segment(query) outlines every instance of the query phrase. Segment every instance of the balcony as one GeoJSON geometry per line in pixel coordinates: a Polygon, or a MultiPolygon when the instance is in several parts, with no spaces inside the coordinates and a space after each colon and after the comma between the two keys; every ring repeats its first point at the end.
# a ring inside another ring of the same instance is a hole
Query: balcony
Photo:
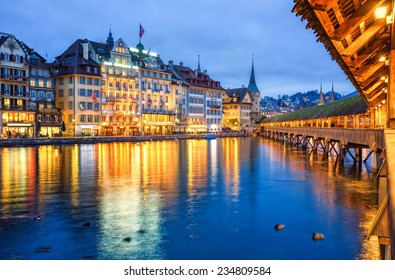
{"type": "Polygon", "coordinates": [[[25,106],[9,105],[2,105],[4,106],[0,106],[0,109],[4,110],[15,111],[32,111],[32,112],[36,111],[36,108],[33,106],[25,106]]]}
{"type": "Polygon", "coordinates": [[[41,127],[42,126],[61,126],[63,122],[61,118],[60,120],[56,121],[52,120],[53,121],[44,120],[40,122],[39,121],[41,127]]]}
{"type": "Polygon", "coordinates": [[[19,82],[26,83],[27,79],[25,76],[6,75],[2,75],[0,76],[2,80],[13,81],[19,82]]]}
{"type": "Polygon", "coordinates": [[[61,114],[60,111],[60,109],[56,108],[41,108],[43,109],[38,109],[38,112],[44,114],[52,114],[56,115],[57,114],[61,114]]]}
{"type": "Polygon", "coordinates": [[[142,111],[143,113],[156,114],[169,114],[174,115],[174,111],[172,110],[157,109],[153,109],[151,108],[149,109],[143,109],[142,111]]]}
{"type": "Polygon", "coordinates": [[[209,104],[208,107],[212,109],[220,109],[220,105],[216,104],[209,104]]]}
{"type": "Polygon", "coordinates": [[[29,98],[29,96],[27,92],[20,92],[4,91],[0,91],[0,95],[5,96],[3,97],[8,97],[25,98],[29,98]]]}

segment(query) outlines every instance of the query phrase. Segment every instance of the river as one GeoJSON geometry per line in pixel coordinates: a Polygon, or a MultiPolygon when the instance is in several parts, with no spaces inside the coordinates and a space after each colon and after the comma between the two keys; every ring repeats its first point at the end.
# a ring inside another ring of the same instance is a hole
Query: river
{"type": "Polygon", "coordinates": [[[376,212],[377,191],[371,181],[368,164],[359,165],[346,158],[343,164],[331,157],[325,161],[322,156],[309,156],[304,151],[288,148],[277,142],[258,137],[220,138],[213,140],[152,141],[136,143],[109,143],[101,144],[4,148],[0,149],[0,259],[21,260],[65,260],[84,259],[129,260],[163,259],[172,260],[188,259],[215,260],[219,259],[328,260],[379,259],[379,251],[376,239],[366,240],[367,231],[376,212]],[[325,235],[324,240],[312,240],[312,232],[319,232],[325,235]],[[280,222],[285,228],[277,232],[273,227],[280,222]]]}

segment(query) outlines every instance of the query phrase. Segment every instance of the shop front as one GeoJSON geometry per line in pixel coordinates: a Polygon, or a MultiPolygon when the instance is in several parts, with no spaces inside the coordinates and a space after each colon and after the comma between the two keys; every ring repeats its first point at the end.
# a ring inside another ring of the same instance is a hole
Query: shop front
{"type": "Polygon", "coordinates": [[[34,128],[33,124],[23,123],[3,123],[3,130],[2,132],[3,138],[29,138],[33,137],[34,133],[34,128]]]}
{"type": "Polygon", "coordinates": [[[189,124],[187,128],[187,133],[194,134],[207,133],[207,125],[197,124],[189,124]]]}
{"type": "Polygon", "coordinates": [[[143,125],[142,130],[145,135],[169,135],[173,133],[175,126],[174,118],[174,114],[143,114],[142,118],[143,120],[143,125]]]}
{"type": "Polygon", "coordinates": [[[4,138],[28,138],[34,137],[34,112],[3,112],[1,115],[1,126],[0,124],[1,132],[1,136],[4,138]]]}

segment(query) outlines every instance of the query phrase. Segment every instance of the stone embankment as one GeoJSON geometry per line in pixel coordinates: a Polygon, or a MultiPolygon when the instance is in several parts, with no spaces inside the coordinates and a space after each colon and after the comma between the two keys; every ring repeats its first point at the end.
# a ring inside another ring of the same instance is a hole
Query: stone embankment
{"type": "MultiPolygon", "coordinates": [[[[0,147],[15,147],[30,146],[53,145],[63,145],[86,144],[104,143],[123,142],[132,142],[155,141],[171,140],[194,139],[204,139],[204,135],[197,135],[180,134],[176,135],[158,135],[136,136],[116,136],[102,137],[98,136],[92,137],[74,137],[44,138],[28,138],[26,139],[22,138],[0,139],[0,147]]],[[[244,137],[248,135],[236,133],[225,133],[215,135],[219,138],[226,137],[244,137]]]]}

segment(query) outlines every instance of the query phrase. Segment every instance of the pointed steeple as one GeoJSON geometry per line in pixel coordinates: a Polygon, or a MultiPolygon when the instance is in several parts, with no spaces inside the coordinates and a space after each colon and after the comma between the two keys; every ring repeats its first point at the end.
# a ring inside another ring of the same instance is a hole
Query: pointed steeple
{"type": "Polygon", "coordinates": [[[332,82],[332,89],[330,99],[330,103],[333,103],[335,100],[334,91],[333,80],[332,82]]]}
{"type": "Polygon", "coordinates": [[[112,36],[111,28],[111,24],[110,27],[110,29],[109,34],[106,41],[106,45],[110,46],[114,45],[114,40],[112,36]]]}
{"type": "Polygon", "coordinates": [[[197,71],[198,73],[201,72],[200,59],[200,55],[198,55],[198,62],[197,71]]]}
{"type": "Polygon", "coordinates": [[[250,79],[247,89],[251,92],[260,92],[256,84],[254,70],[254,53],[252,56],[252,65],[250,79]]]}
{"type": "Polygon", "coordinates": [[[319,101],[317,105],[323,105],[324,103],[324,99],[322,89],[322,81],[321,79],[320,92],[320,96],[319,101]]]}

